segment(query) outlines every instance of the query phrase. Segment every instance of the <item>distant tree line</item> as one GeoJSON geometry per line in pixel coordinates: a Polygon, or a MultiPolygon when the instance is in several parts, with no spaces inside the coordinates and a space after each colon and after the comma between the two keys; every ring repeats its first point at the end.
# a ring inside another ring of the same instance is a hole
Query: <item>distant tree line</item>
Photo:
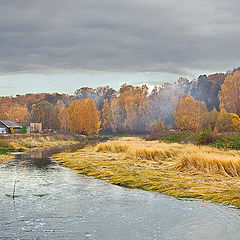
{"type": "Polygon", "coordinates": [[[83,87],[76,90],[74,95],[63,94],[55,93],[51,94],[47,93],[18,95],[15,97],[0,97],[0,119],[7,119],[26,124],[29,122],[42,122],[44,128],[91,135],[100,131],[107,133],[144,133],[159,132],[165,129],[171,129],[190,130],[198,132],[204,129],[217,132],[234,131],[240,131],[240,69],[235,69],[226,73],[216,73],[208,76],[204,75],[200,75],[196,80],[190,81],[185,78],[180,78],[176,81],[172,83],[166,83],[160,86],[156,86],[150,91],[146,85],[138,86],[123,84],[118,91],[108,86],[96,88],[83,87]]]}

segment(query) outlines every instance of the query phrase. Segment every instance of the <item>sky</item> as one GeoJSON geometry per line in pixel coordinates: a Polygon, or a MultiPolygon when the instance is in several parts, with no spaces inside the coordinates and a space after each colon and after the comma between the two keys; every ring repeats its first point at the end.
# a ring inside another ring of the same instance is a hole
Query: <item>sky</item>
{"type": "Polygon", "coordinates": [[[187,77],[190,81],[200,75],[226,71],[239,66],[240,46],[239,16],[240,0],[170,0],[166,1],[162,0],[69,0],[0,0],[0,96],[9,95],[24,94],[28,92],[59,92],[73,94],[75,90],[84,86],[95,87],[108,85],[118,89],[122,83],[137,85],[145,84],[152,86],[175,81],[179,76],[187,77]]]}

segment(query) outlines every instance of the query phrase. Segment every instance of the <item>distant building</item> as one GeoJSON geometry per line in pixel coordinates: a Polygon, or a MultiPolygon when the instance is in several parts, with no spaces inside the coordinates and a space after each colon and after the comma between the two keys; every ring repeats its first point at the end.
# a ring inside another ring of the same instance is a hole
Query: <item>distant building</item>
{"type": "Polygon", "coordinates": [[[29,127],[27,129],[27,133],[41,133],[42,131],[42,123],[29,123],[29,127]]]}
{"type": "Polygon", "coordinates": [[[3,133],[21,133],[21,130],[22,126],[17,123],[13,121],[5,120],[0,120],[0,134],[3,133]]]}

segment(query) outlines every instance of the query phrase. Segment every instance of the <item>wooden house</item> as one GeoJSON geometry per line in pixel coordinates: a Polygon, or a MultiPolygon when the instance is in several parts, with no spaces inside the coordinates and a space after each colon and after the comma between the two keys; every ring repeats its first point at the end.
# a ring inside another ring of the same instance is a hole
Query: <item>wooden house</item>
{"type": "Polygon", "coordinates": [[[8,133],[21,133],[21,130],[22,126],[17,123],[13,121],[7,120],[0,120],[0,130],[1,128],[3,133],[4,132],[3,129],[5,129],[5,132],[8,133]]]}

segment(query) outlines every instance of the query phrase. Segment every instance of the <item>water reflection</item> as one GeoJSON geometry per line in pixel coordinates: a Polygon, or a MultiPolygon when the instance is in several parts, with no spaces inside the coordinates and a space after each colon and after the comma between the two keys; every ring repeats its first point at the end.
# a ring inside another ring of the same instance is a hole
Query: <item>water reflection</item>
{"type": "MultiPolygon", "coordinates": [[[[35,149],[27,153],[15,154],[15,159],[2,165],[3,166],[7,168],[13,167],[14,168],[24,168],[25,170],[30,169],[40,169],[45,170],[49,169],[52,165],[56,165],[56,164],[51,158],[51,156],[55,154],[60,152],[69,151],[71,152],[84,147],[87,143],[78,143],[80,144],[76,144],[67,146],[59,146],[48,148],[39,149],[35,149]]],[[[90,143],[94,145],[94,142],[90,143]]]]}
{"type": "MultiPolygon", "coordinates": [[[[78,149],[82,148],[87,145],[87,143],[78,143],[80,144],[76,144],[67,146],[58,146],[49,148],[37,149],[33,150],[27,154],[27,157],[30,159],[43,159],[48,158],[55,154],[60,152],[67,151],[72,152],[77,150],[78,149]]],[[[97,142],[95,141],[91,141],[93,142],[89,142],[88,144],[95,144],[97,142]]]]}
{"type": "Polygon", "coordinates": [[[103,181],[79,175],[74,171],[59,166],[48,156],[64,149],[49,149],[42,152],[35,151],[27,155],[18,155],[14,160],[0,165],[0,239],[102,239],[106,240],[111,239],[121,240],[132,239],[212,239],[239,239],[240,230],[239,223],[239,210],[229,208],[200,201],[182,201],[155,193],[118,187],[103,181]],[[19,197],[13,200],[5,195],[13,193],[13,183],[17,179],[16,193],[19,197]]]}

